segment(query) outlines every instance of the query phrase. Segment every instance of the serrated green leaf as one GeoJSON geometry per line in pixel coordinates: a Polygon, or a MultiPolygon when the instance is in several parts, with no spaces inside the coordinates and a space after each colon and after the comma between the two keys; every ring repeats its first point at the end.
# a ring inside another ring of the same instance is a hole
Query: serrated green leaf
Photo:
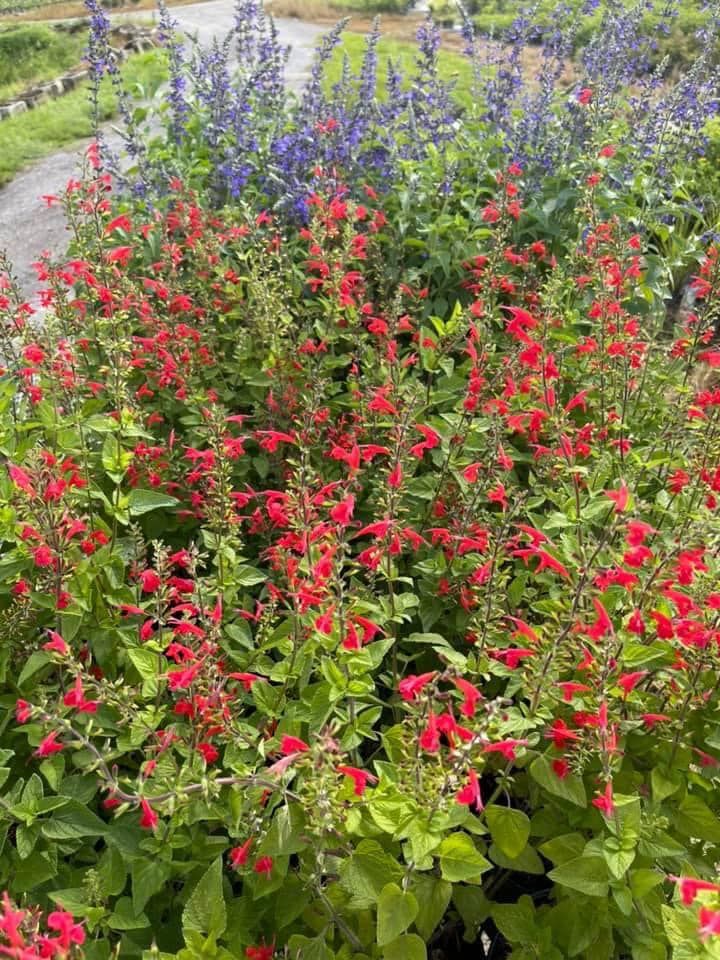
{"type": "Polygon", "coordinates": [[[583,856],[565,862],[548,873],[548,878],[554,882],[585,894],[589,896],[606,897],[608,892],[608,873],[607,866],[603,858],[598,856],[583,856]]]}
{"type": "Polygon", "coordinates": [[[460,882],[477,883],[481,882],[481,874],[492,868],[491,863],[478,851],[469,835],[461,832],[456,832],[445,838],[436,853],[439,857],[442,877],[452,883],[460,882]]]}
{"type": "Polygon", "coordinates": [[[384,885],[377,903],[377,945],[383,946],[396,939],[400,934],[404,933],[417,916],[419,908],[418,903],[414,895],[408,891],[403,891],[395,882],[384,885]]]}
{"type": "Polygon", "coordinates": [[[490,804],[485,809],[485,817],[494,843],[511,859],[517,857],[525,848],[530,832],[530,821],[526,814],[519,810],[501,805],[490,804]]]}
{"type": "Polygon", "coordinates": [[[182,916],[183,931],[193,931],[218,937],[224,932],[227,922],[227,914],[223,895],[222,876],[222,858],[218,856],[199,880],[185,906],[182,916]]]}

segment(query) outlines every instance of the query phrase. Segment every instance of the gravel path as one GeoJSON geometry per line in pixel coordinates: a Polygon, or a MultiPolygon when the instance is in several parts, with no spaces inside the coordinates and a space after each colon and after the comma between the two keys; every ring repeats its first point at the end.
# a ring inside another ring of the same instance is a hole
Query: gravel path
{"type": "MultiPolygon", "coordinates": [[[[39,288],[31,264],[44,249],[56,254],[62,252],[67,236],[62,210],[56,206],[48,208],[40,199],[41,195],[59,193],[71,177],[76,175],[79,158],[87,144],[80,144],[49,156],[21,173],[0,192],[0,248],[7,251],[26,296],[32,299],[39,288]]],[[[177,22],[180,30],[197,36],[202,45],[209,45],[215,36],[222,38],[233,25],[234,0],[211,0],[201,3],[171,8],[171,15],[177,22]]],[[[289,85],[294,88],[300,85],[311,64],[314,43],[324,28],[292,19],[277,19],[280,43],[292,46],[287,72],[289,85]]],[[[108,124],[104,130],[106,142],[116,150],[122,141],[108,124]]],[[[0,150],[2,132],[0,124],[0,150]]]]}

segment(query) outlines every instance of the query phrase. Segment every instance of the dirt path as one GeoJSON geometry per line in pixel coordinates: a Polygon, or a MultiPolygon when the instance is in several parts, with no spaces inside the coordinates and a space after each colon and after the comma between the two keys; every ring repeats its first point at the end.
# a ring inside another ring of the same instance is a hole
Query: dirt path
{"type": "MultiPolygon", "coordinates": [[[[79,158],[87,144],[83,143],[46,157],[20,174],[0,192],[0,248],[7,251],[26,295],[32,299],[38,288],[31,264],[43,250],[61,253],[67,237],[63,214],[58,207],[47,207],[40,199],[41,195],[59,193],[71,177],[76,175],[79,158]]],[[[203,46],[209,45],[215,36],[223,37],[233,25],[234,0],[210,0],[206,2],[173,8],[171,12],[180,29],[196,35],[203,46]]],[[[299,86],[311,63],[314,43],[325,28],[293,19],[277,19],[280,42],[292,46],[287,71],[288,82],[291,87],[299,86]]],[[[116,150],[122,141],[107,125],[104,138],[116,150]]]]}

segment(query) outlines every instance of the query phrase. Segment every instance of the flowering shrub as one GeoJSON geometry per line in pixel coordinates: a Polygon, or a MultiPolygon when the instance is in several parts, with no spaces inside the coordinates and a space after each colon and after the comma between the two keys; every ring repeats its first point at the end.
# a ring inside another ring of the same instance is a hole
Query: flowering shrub
{"type": "Polygon", "coordinates": [[[441,274],[412,261],[412,241],[368,184],[361,202],[319,168],[302,227],[287,227],[272,211],[208,210],[177,180],[168,206],[147,215],[116,205],[95,150],[90,178],[72,183],[64,200],[75,241],[69,260],[38,264],[47,311],[40,326],[6,274],[0,292],[4,365],[0,388],[0,572],[4,701],[1,883],[13,897],[47,905],[60,946],[36,934],[36,917],[5,902],[0,953],[14,957],[58,955],[83,947],[86,957],[451,958],[483,935],[494,957],[717,957],[720,736],[716,720],[720,594],[717,587],[720,427],[719,248],[708,245],[693,283],[697,302],[668,340],[662,290],[640,236],[618,217],[608,150],[576,193],[565,236],[543,236],[518,163],[499,169],[478,194],[477,215],[453,241],[464,254],[441,274]]]}
{"type": "MultiPolygon", "coordinates": [[[[703,9],[695,54],[684,68],[676,71],[668,57],[658,60],[657,54],[682,5],[668,0],[648,23],[648,0],[628,4],[610,0],[596,14],[597,0],[585,0],[578,8],[561,0],[549,10],[523,10],[497,39],[477,35],[469,17],[463,19],[464,52],[474,69],[471,89],[461,89],[440,70],[441,32],[429,17],[419,24],[414,68],[405,71],[395,62],[378,63],[379,24],[368,37],[361,65],[345,63],[339,83],[330,82],[328,65],[342,38],[343,21],[320,41],[311,73],[301,90],[291,91],[284,71],[288,52],[279,42],[273,22],[257,0],[237,0],[235,28],[223,42],[202,50],[176,35],[171,17],[160,3],[160,21],[168,58],[169,78],[163,108],[165,131],[157,138],[157,125],[142,130],[126,96],[121,96],[128,153],[138,161],[124,172],[107,150],[106,158],[129,193],[154,200],[172,176],[180,176],[215,206],[242,197],[296,220],[305,218],[307,196],[315,186],[312,169],[342,169],[344,182],[356,191],[369,181],[378,191],[413,190],[417,164],[432,162],[434,193],[454,198],[492,167],[515,161],[523,166],[527,181],[550,202],[567,187],[572,164],[609,141],[633,154],[615,173],[626,194],[640,198],[645,214],[673,189],[678,167],[707,151],[707,123],[718,111],[716,68],[720,12],[715,2],[703,9]],[[581,50],[575,52],[579,32],[585,37],[581,50]],[[559,189],[549,175],[563,181],[559,189]]],[[[121,84],[109,55],[109,21],[95,0],[86,0],[93,24],[88,57],[96,86],[108,71],[117,87],[121,84]]]]}

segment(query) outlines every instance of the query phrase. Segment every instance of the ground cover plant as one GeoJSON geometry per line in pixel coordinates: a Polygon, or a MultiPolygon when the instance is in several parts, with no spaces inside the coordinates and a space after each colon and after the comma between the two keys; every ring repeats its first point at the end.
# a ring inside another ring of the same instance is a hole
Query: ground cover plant
{"type": "MultiPolygon", "coordinates": [[[[164,15],[170,67],[164,137],[144,133],[129,100],[121,100],[136,166],[113,180],[114,158],[98,143],[62,198],[73,240],[68,257],[38,263],[44,311],[40,322],[2,264],[0,415],[0,603],[3,612],[0,804],[0,954],[13,957],[342,960],[489,957],[661,960],[717,957],[720,952],[718,653],[720,524],[720,250],[706,118],[716,102],[710,36],[693,69],[673,83],[648,79],[639,126],[637,40],[611,9],[612,45],[591,47],[569,75],[555,46],[557,93],[511,71],[517,47],[472,60],[478,99],[459,104],[437,66],[437,32],[422,24],[417,72],[401,76],[391,66],[378,90],[372,37],[359,71],[326,76],[339,32],[323,43],[310,81],[297,97],[285,94],[271,22],[250,4],[238,10],[239,75],[232,77],[223,46],[205,53],[184,51],[164,15]],[[691,277],[678,310],[665,303],[683,275],[691,277]]],[[[98,83],[105,70],[106,18],[95,8],[90,54],[98,83]]]]}

